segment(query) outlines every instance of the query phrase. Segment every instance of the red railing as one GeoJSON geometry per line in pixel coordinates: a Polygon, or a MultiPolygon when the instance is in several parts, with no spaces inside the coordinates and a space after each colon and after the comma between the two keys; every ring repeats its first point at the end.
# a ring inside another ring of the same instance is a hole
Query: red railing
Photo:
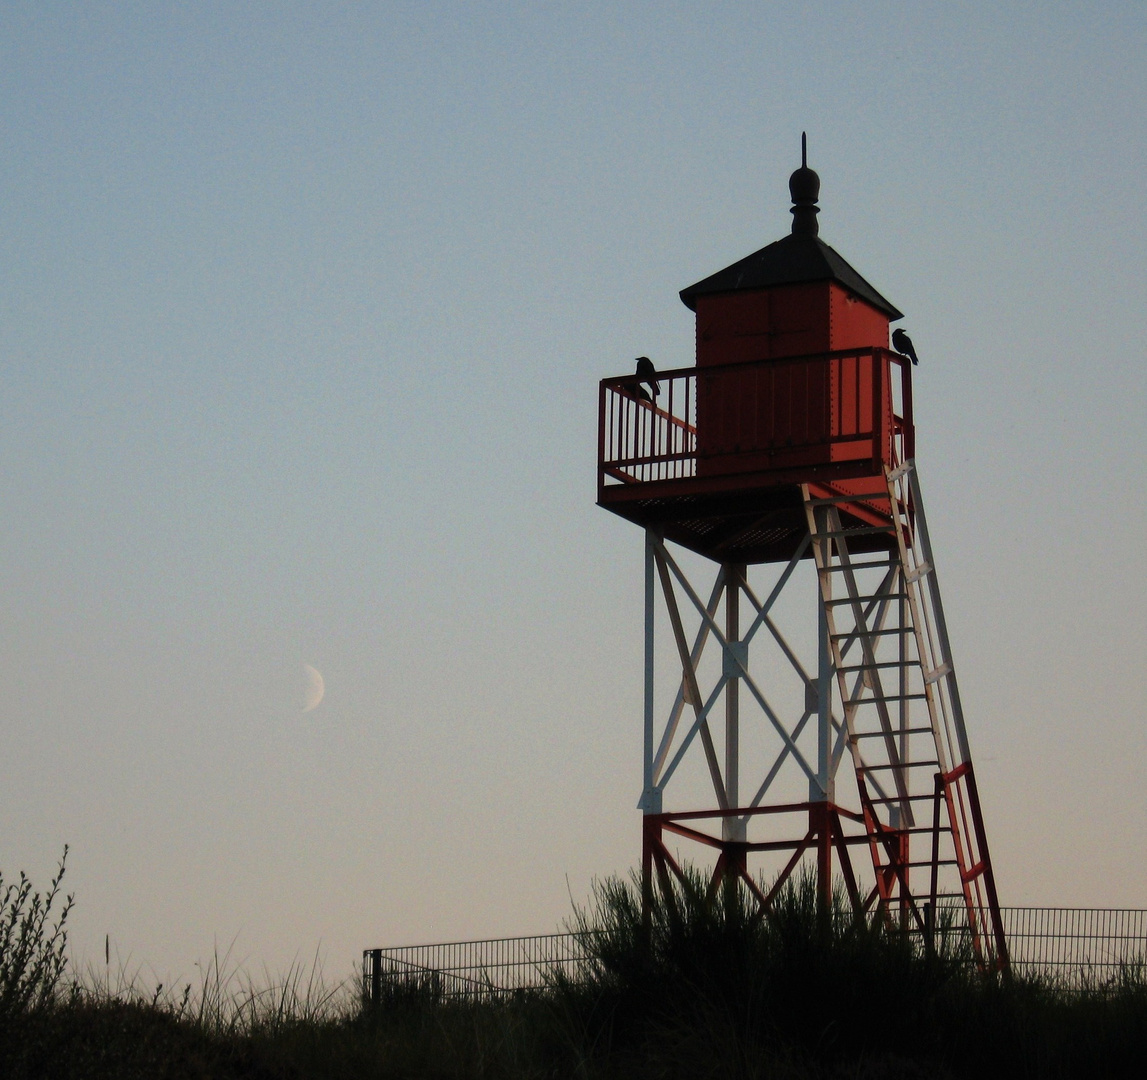
{"type": "Polygon", "coordinates": [[[599,403],[599,459],[602,482],[636,483],[695,476],[697,454],[695,368],[658,373],[655,397],[651,386],[637,382],[633,376],[604,379],[601,384],[599,403]]]}
{"type": "Polygon", "coordinates": [[[878,347],[788,358],[657,372],[656,382],[640,382],[632,375],[602,379],[599,400],[599,485],[637,484],[870,459],[877,468],[898,463],[914,455],[910,364],[898,354],[878,347]],[[893,378],[893,367],[899,368],[900,379],[893,378]]]}

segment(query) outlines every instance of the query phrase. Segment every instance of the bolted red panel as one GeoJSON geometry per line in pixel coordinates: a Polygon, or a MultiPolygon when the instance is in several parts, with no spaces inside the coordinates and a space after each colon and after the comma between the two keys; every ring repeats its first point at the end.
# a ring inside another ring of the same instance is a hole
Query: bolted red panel
{"type": "Polygon", "coordinates": [[[829,282],[828,286],[829,294],[829,350],[856,349],[875,346],[885,349],[889,347],[889,317],[835,282],[829,282]]]}
{"type": "Polygon", "coordinates": [[[830,462],[831,412],[831,361],[824,359],[778,359],[760,363],[710,369],[697,367],[697,475],[714,475],[823,464],[830,462]]]}
{"type": "Polygon", "coordinates": [[[830,349],[829,282],[819,282],[751,291],[703,296],[697,299],[697,366],[735,363],[826,352],[830,349]]]}
{"type": "MultiPolygon", "coordinates": [[[[835,462],[878,458],[885,464],[889,463],[884,447],[888,444],[892,413],[891,380],[886,377],[886,366],[879,356],[870,353],[840,359],[834,363],[831,381],[832,434],[836,436],[863,435],[855,441],[837,442],[832,445],[831,459],[835,462]]],[[[887,349],[889,342],[889,317],[834,282],[829,284],[829,335],[832,350],[861,349],[875,347],[887,349]]]]}

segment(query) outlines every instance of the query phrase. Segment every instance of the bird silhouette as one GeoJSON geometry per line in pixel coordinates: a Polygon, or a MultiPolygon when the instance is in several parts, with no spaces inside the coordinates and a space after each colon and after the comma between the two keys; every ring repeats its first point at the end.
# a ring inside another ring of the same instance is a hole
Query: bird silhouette
{"type": "MultiPolygon", "coordinates": [[[[641,381],[649,386],[653,398],[658,397],[660,390],[659,382],[656,377],[656,369],[648,357],[643,356],[636,359],[636,369],[635,373],[639,378],[638,389],[641,390],[641,381]]],[[[652,400],[643,394],[646,400],[652,400]]]]}
{"type": "Polygon", "coordinates": [[[900,353],[909,357],[913,366],[918,365],[918,358],[911,339],[903,329],[897,328],[892,335],[892,344],[894,349],[900,353]]]}

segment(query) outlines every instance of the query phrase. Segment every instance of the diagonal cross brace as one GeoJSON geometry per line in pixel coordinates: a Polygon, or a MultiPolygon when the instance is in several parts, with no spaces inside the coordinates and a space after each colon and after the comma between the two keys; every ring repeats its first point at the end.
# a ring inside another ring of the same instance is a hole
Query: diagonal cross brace
{"type": "MultiPolygon", "coordinates": [[[[701,712],[701,698],[694,663],[687,645],[674,590],[666,562],[668,556],[662,543],[658,541],[654,549],[657,567],[668,612],[683,671],[684,684],[695,712],[702,742],[718,804],[723,811],[729,809],[728,799],[707,718],[701,712]]],[[[699,607],[699,602],[690,591],[691,597],[699,607]]]]}
{"type": "MultiPolygon", "coordinates": [[[[655,541],[655,549],[668,604],[672,598],[671,619],[676,617],[675,633],[678,637],[678,647],[684,661],[688,655],[684,649],[684,635],[680,627],[674,592],[665,583],[668,570],[672,571],[698,612],[710,627],[710,633],[716,638],[727,655],[732,655],[741,672],[739,677],[745,684],[796,761],[810,780],[816,781],[816,772],[811,768],[790,734],[778,717],[751,676],[732,652],[723,632],[701,602],[681,570],[660,541],[655,541]]],[[[707,724],[702,733],[703,738],[707,728],[707,724]]]]}
{"type": "Polygon", "coordinates": [[[658,781],[658,787],[663,789],[673,775],[703,723],[707,723],[708,716],[717,702],[728,680],[723,676],[719,680],[703,706],[696,715],[693,723],[684,737],[674,756],[658,781]]]}
{"type": "MultiPolygon", "coordinates": [[[[676,694],[664,732],[653,762],[652,780],[655,785],[660,782],[661,773],[666,761],[686,702],[684,678],[676,694]]],[[[696,636],[690,656],[694,671],[703,652],[709,636],[709,623],[703,620],[696,636]]],[[[711,618],[716,612],[725,584],[723,567],[719,571],[707,607],[711,618]]]]}

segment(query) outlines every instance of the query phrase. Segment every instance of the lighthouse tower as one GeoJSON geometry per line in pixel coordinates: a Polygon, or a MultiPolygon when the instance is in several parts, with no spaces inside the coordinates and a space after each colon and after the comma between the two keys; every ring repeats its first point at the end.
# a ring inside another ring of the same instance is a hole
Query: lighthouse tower
{"type": "Polygon", "coordinates": [[[738,877],[764,910],[804,860],[812,863],[823,902],[839,880],[857,911],[878,911],[893,924],[930,942],[940,911],[966,929],[981,964],[989,970],[1007,965],[1006,945],[914,452],[911,362],[889,348],[889,324],[903,315],[818,235],[819,179],[805,162],[790,178],[792,233],[683,290],[680,298],[696,315],[696,366],[610,377],[600,383],[598,502],[645,530],[645,636],[643,746],[643,874],[647,897],[683,875],[681,859],[711,866],[713,882],[738,877]],[[808,613],[801,627],[785,628],[794,611],[808,613]]]}

